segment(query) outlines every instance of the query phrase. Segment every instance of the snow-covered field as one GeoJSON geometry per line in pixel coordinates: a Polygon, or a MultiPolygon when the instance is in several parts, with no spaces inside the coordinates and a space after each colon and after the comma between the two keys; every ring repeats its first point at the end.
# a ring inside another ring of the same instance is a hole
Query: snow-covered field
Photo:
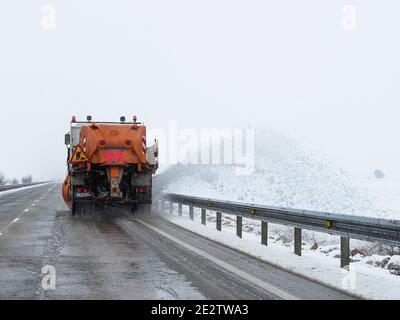
{"type": "MultiPolygon", "coordinates": [[[[393,219],[400,219],[400,180],[388,177],[377,179],[373,177],[356,177],[350,175],[323,157],[316,155],[298,141],[276,132],[262,129],[256,131],[256,168],[250,175],[238,175],[235,165],[176,165],[163,172],[155,181],[156,187],[165,192],[217,199],[330,212],[393,219]]],[[[351,244],[353,264],[357,269],[370,270],[376,269],[398,282],[399,277],[392,274],[400,274],[400,248],[353,240],[351,244]]],[[[338,265],[339,243],[338,237],[316,232],[304,231],[303,238],[306,255],[311,254],[330,259],[338,265]]],[[[292,228],[272,224],[269,229],[272,242],[284,248],[292,246],[293,236],[292,228]]],[[[260,226],[258,221],[244,219],[244,231],[258,238],[260,234],[260,226]]],[[[224,215],[225,229],[235,231],[235,218],[224,215]]],[[[188,223],[180,221],[185,227],[189,227],[188,223]]],[[[400,286],[395,289],[400,293],[400,286]]]]}
{"type": "Polygon", "coordinates": [[[15,193],[22,191],[27,190],[48,184],[51,184],[51,182],[45,182],[47,183],[38,184],[30,186],[24,187],[19,188],[10,190],[2,191],[0,191],[0,197],[8,194],[15,193]]]}
{"type": "Polygon", "coordinates": [[[172,167],[161,175],[163,190],[167,192],[219,199],[277,206],[368,216],[383,218],[400,219],[400,180],[388,178],[381,179],[353,177],[325,158],[317,155],[297,140],[273,131],[262,129],[256,131],[255,170],[248,175],[238,175],[236,165],[178,165],[172,167]]]}
{"type": "Polygon", "coordinates": [[[369,178],[359,179],[354,179],[354,182],[360,192],[364,192],[372,199],[371,203],[371,207],[366,215],[377,216],[377,217],[400,220],[400,179],[393,179],[387,178],[381,179],[369,178]]]}

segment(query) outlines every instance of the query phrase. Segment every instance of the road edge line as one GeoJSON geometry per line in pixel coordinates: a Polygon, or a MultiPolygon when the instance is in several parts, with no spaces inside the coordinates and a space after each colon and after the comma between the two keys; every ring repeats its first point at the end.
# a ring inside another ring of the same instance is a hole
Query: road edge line
{"type": "Polygon", "coordinates": [[[300,300],[299,298],[287,292],[282,289],[268,283],[236,267],[229,264],[210,254],[168,234],[165,232],[137,218],[136,221],[142,224],[155,232],[172,241],[178,244],[188,250],[214,263],[228,271],[233,273],[243,279],[283,299],[288,300],[300,300]]]}
{"type": "Polygon", "coordinates": [[[176,223],[166,218],[162,214],[157,214],[158,217],[171,224],[186,231],[194,234],[208,240],[220,245],[223,246],[255,259],[263,263],[265,263],[277,268],[315,283],[334,290],[359,300],[374,300],[373,298],[369,297],[359,294],[348,291],[340,287],[337,287],[331,284],[315,278],[311,277],[299,272],[270,261],[268,261],[258,256],[252,254],[248,252],[235,247],[218,241],[205,235],[198,233],[193,230],[187,229],[176,223]]]}

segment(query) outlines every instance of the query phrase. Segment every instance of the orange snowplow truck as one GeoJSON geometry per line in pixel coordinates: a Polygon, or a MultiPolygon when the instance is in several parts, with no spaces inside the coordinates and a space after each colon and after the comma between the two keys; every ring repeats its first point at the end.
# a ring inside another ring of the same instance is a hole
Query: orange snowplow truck
{"type": "Polygon", "coordinates": [[[67,161],[68,173],[62,188],[63,198],[71,210],[73,215],[89,207],[109,205],[121,205],[136,210],[140,205],[148,207],[152,202],[152,179],[158,167],[158,151],[157,140],[152,147],[147,147],[146,138],[146,127],[137,121],[135,116],[132,122],[126,122],[125,117],[121,117],[120,122],[93,122],[89,115],[86,122],[77,122],[76,117],[72,117],[70,132],[65,135],[65,143],[68,149],[68,157],[67,161]]]}

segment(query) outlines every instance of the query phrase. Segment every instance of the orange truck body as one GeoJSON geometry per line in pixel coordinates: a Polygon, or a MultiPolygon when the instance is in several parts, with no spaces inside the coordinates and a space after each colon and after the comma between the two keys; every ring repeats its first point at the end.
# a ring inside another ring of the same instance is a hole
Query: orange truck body
{"type": "Polygon", "coordinates": [[[77,203],[93,204],[116,203],[129,205],[133,207],[140,203],[147,204],[151,203],[151,178],[158,167],[157,152],[157,144],[147,149],[146,134],[146,127],[139,123],[135,121],[127,124],[124,120],[119,123],[112,123],[76,122],[75,118],[71,123],[71,131],[69,139],[66,143],[69,147],[68,152],[68,174],[62,186],[62,195],[67,205],[75,212],[77,203]]]}

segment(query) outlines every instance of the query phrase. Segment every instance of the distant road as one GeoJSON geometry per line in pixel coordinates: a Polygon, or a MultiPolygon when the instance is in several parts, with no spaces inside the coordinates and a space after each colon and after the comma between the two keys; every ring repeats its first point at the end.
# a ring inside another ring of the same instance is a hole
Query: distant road
{"type": "Polygon", "coordinates": [[[47,184],[0,196],[0,299],[7,299],[351,299],[347,295],[292,274],[203,238],[168,222],[159,217],[143,213],[133,215],[122,209],[109,209],[99,212],[92,212],[72,218],[61,198],[60,185],[47,184]],[[56,271],[56,289],[45,291],[42,287],[42,268],[47,265],[54,266],[56,271]]]}

